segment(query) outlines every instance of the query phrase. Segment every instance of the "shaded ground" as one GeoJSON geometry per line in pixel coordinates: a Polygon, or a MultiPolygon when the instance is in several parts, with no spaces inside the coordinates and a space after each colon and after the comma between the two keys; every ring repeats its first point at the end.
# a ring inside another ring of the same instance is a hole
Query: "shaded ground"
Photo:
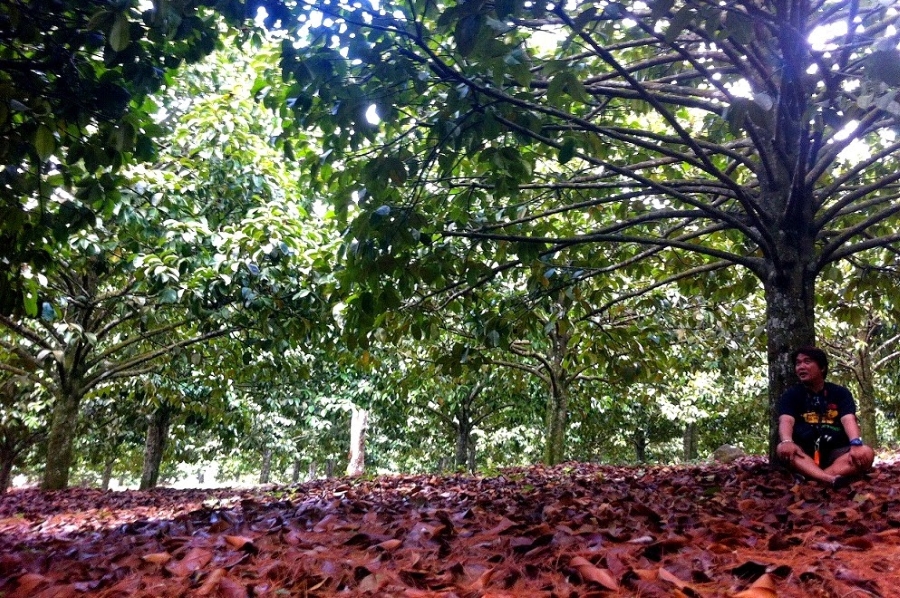
{"type": "Polygon", "coordinates": [[[796,484],[788,473],[772,468],[760,458],[745,458],[729,465],[657,468],[625,468],[576,464],[509,470],[493,478],[466,477],[397,476],[366,480],[331,480],[265,490],[159,490],[148,492],[107,492],[79,489],[50,493],[22,489],[0,497],[0,596],[5,598],[86,596],[122,597],[217,596],[457,596],[461,598],[513,596],[733,596],[761,598],[776,596],[900,596],[900,465],[880,464],[868,479],[836,492],[811,483],[796,484]]]}

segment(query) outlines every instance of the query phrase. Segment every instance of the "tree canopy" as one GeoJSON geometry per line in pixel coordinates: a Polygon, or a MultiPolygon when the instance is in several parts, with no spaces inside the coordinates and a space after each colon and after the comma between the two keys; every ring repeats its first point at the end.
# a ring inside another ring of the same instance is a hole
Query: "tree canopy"
{"type": "Polygon", "coordinates": [[[587,301],[595,306],[638,289],[686,279],[709,280],[709,273],[734,265],[742,269],[736,289],[747,293],[758,283],[765,293],[771,403],[791,378],[790,349],[814,341],[816,280],[844,259],[894,263],[896,244],[900,104],[895,99],[900,80],[896,7],[880,2],[783,1],[712,3],[701,0],[567,4],[411,1],[376,4],[323,0],[298,4],[300,44],[284,43],[282,68],[290,83],[283,103],[293,107],[296,127],[321,130],[337,170],[325,181],[337,208],[351,214],[348,253],[349,272],[369,284],[377,307],[388,308],[397,289],[406,298],[447,301],[476,292],[477,287],[518,267],[531,272],[534,284],[563,272],[574,285],[593,277],[602,280],[587,301]],[[636,286],[615,288],[626,271],[636,286]],[[373,124],[369,107],[374,105],[380,120],[373,124]]]}

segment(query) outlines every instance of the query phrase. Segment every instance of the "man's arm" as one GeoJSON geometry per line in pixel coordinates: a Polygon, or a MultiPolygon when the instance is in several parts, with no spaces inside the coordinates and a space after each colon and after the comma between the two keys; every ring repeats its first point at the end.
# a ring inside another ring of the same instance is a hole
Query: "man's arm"
{"type": "MultiPolygon", "coordinates": [[[[865,445],[855,446],[851,445],[850,450],[850,458],[853,465],[863,471],[871,468],[874,458],[874,451],[869,447],[865,445]]],[[[851,441],[860,437],[860,429],[855,414],[851,413],[841,417],[841,422],[848,437],[851,441]]]]}
{"type": "Polygon", "coordinates": [[[840,421],[849,439],[852,440],[860,437],[860,431],[857,419],[854,413],[850,413],[841,417],[840,421]]]}

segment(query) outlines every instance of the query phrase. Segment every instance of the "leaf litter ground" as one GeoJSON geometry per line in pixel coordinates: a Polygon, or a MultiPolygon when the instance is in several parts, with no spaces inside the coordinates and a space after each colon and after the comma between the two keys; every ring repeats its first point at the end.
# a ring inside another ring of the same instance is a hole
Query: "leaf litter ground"
{"type": "Polygon", "coordinates": [[[444,596],[448,597],[733,596],[746,598],[797,597],[900,596],[900,465],[882,461],[869,476],[838,492],[796,479],[760,458],[747,457],[730,464],[637,468],[578,464],[505,470],[498,476],[390,476],[373,479],[330,479],[300,485],[250,490],[173,490],[110,492],[86,489],[49,492],[16,489],[0,497],[0,597],[11,598],[222,596],[444,596]]]}

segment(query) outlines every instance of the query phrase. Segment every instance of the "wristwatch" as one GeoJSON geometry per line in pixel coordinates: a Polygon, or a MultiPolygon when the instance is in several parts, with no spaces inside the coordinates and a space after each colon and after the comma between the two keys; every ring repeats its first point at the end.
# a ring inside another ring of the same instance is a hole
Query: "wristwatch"
{"type": "Polygon", "coordinates": [[[850,446],[863,446],[863,441],[861,437],[858,437],[851,440],[850,441],[850,446]]]}

